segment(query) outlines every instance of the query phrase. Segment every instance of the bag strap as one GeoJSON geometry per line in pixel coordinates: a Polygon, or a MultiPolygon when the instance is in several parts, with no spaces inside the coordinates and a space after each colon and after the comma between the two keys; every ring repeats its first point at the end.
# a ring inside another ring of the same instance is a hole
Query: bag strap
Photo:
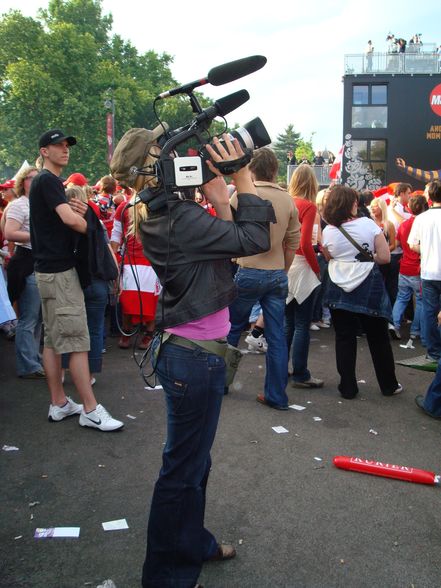
{"type": "Polygon", "coordinates": [[[368,261],[373,262],[374,260],[373,256],[361,247],[350,235],[347,231],[340,226],[339,225],[338,229],[351,243],[365,258],[368,261]]]}

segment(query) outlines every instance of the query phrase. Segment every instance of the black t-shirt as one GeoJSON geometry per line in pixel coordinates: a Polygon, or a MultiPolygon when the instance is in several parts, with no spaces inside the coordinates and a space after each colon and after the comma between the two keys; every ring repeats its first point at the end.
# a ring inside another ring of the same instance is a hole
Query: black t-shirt
{"type": "Polygon", "coordinates": [[[59,204],[67,203],[64,186],[60,178],[48,170],[44,169],[32,181],[29,198],[30,210],[30,228],[32,251],[35,263],[35,270],[44,273],[59,273],[74,267],[75,263],[74,250],[74,242],[75,232],[63,223],[55,209],[59,204]]]}

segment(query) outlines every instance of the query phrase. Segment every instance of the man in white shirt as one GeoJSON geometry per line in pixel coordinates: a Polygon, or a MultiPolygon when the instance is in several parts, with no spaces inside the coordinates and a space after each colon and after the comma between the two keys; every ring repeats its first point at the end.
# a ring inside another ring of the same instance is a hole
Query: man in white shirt
{"type": "Polygon", "coordinates": [[[427,358],[435,361],[441,359],[441,338],[437,318],[439,312],[441,308],[441,180],[435,180],[429,184],[428,195],[433,204],[430,209],[416,217],[409,235],[408,242],[410,247],[421,255],[421,268],[423,329],[427,347],[427,358]]]}
{"type": "MultiPolygon", "coordinates": [[[[388,219],[394,224],[396,233],[400,224],[412,216],[405,208],[409,200],[412,190],[412,186],[407,183],[398,183],[395,188],[394,195],[388,208],[388,219]]],[[[403,252],[402,247],[398,246],[391,252],[391,261],[390,270],[387,275],[385,284],[392,306],[394,305],[398,290],[398,283],[400,262],[403,252]]]]}

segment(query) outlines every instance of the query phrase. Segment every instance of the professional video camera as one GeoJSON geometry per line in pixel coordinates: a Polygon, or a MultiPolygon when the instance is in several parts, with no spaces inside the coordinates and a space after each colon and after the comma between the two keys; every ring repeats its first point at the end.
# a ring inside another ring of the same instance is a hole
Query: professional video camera
{"type": "MultiPolygon", "coordinates": [[[[145,202],[151,211],[163,206],[167,194],[187,191],[202,185],[212,179],[214,175],[205,162],[210,158],[204,146],[207,142],[207,132],[215,117],[224,117],[250,99],[249,93],[244,89],[219,99],[210,107],[202,109],[192,90],[210,82],[214,86],[225,84],[261,69],[267,62],[265,56],[251,56],[221,65],[211,69],[206,77],[164,92],[155,98],[154,107],[158,101],[179,94],[188,94],[195,117],[189,124],[174,130],[169,130],[165,123],[158,133],[158,126],[154,132],[156,136],[160,151],[155,164],[130,168],[132,175],[156,177],[155,188],[151,185],[138,193],[139,201],[145,202]],[[176,149],[189,141],[196,142],[195,155],[187,156],[179,156],[176,149]]],[[[242,158],[234,161],[215,164],[223,174],[233,173],[249,162],[254,149],[268,145],[271,140],[260,118],[256,118],[230,133],[231,137],[237,138],[245,154],[242,158]]]]}

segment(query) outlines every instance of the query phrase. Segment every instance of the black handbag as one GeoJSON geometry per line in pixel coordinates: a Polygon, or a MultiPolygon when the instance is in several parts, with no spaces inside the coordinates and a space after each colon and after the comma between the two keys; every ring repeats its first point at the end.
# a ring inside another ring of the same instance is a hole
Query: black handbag
{"type": "Polygon", "coordinates": [[[374,258],[372,254],[361,247],[350,235],[346,230],[339,226],[338,229],[351,243],[360,253],[362,255],[357,255],[356,258],[361,262],[375,262],[374,258]]]}

